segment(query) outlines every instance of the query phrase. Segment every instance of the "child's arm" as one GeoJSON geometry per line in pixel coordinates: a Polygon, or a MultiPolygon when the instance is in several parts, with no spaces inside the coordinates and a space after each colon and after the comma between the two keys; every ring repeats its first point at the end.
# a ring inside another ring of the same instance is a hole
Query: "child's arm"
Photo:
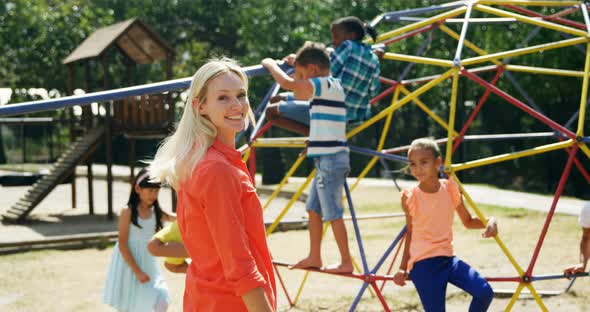
{"type": "Polygon", "coordinates": [[[161,219],[163,219],[160,221],[172,222],[176,221],[177,218],[175,213],[168,212],[163,210],[160,211],[162,211],[162,215],[161,219]]]}
{"type": "Polygon", "coordinates": [[[477,217],[473,217],[467,210],[461,199],[460,205],[456,209],[463,224],[467,229],[480,229],[485,228],[485,230],[482,234],[483,237],[492,237],[496,235],[498,231],[497,228],[497,224],[496,220],[493,216],[488,219],[487,226],[477,217]]]}
{"type": "Polygon", "coordinates": [[[272,308],[265,293],[263,287],[252,289],[252,290],[241,296],[243,301],[246,306],[248,311],[253,312],[251,311],[262,312],[272,312],[272,308]]]}
{"type": "Polygon", "coordinates": [[[406,230],[404,248],[402,259],[400,264],[399,271],[395,274],[394,279],[394,283],[400,286],[404,286],[406,284],[405,280],[407,279],[409,273],[407,270],[407,265],[409,258],[409,247],[411,242],[412,234],[412,217],[410,216],[407,204],[407,195],[403,193],[401,203],[405,214],[406,220],[406,230]]]}
{"type": "Polygon", "coordinates": [[[580,254],[579,263],[575,265],[569,267],[564,270],[564,274],[569,275],[577,273],[582,273],[586,271],[587,265],[590,258],[590,228],[583,228],[582,237],[580,243],[580,254]]]}
{"type": "Polygon", "coordinates": [[[180,264],[174,264],[166,262],[164,264],[167,270],[173,273],[186,273],[186,272],[188,268],[188,264],[186,261],[180,264]]]}
{"type": "Polygon", "coordinates": [[[311,98],[313,94],[313,85],[307,80],[294,79],[294,78],[288,76],[278,65],[274,59],[267,58],[262,61],[262,65],[269,70],[272,76],[275,80],[282,88],[293,91],[295,98],[298,99],[306,100],[311,98]]]}
{"type": "Polygon", "coordinates": [[[129,229],[131,225],[131,210],[127,207],[123,208],[119,217],[118,226],[118,234],[119,232],[118,243],[119,249],[124,260],[128,264],[132,271],[136,276],[140,283],[144,283],[150,280],[149,276],[143,272],[134,259],[128,247],[129,229]]]}
{"type": "Polygon", "coordinates": [[[183,244],[176,242],[163,242],[157,238],[153,238],[148,244],[148,251],[153,255],[157,257],[165,257],[184,258],[188,258],[190,257],[187,252],[183,244]]]}

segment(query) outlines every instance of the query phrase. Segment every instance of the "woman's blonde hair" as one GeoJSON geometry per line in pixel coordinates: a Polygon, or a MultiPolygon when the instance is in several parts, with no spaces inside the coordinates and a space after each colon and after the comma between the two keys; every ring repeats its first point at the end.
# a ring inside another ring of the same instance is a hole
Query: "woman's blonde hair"
{"type": "MultiPolygon", "coordinates": [[[[248,90],[248,80],[246,75],[235,61],[225,57],[210,60],[198,69],[192,79],[183,113],[174,133],[165,139],[159,147],[153,160],[149,166],[150,175],[153,180],[168,184],[177,189],[181,182],[192,174],[195,167],[207,150],[212,144],[217,135],[217,129],[206,117],[199,114],[199,106],[207,100],[206,96],[209,82],[220,75],[226,73],[234,73],[243,81],[245,89],[248,90]],[[193,99],[197,100],[198,104],[193,106],[193,99]]],[[[245,128],[249,126],[249,121],[254,122],[254,117],[251,109],[249,106],[245,128]]]]}

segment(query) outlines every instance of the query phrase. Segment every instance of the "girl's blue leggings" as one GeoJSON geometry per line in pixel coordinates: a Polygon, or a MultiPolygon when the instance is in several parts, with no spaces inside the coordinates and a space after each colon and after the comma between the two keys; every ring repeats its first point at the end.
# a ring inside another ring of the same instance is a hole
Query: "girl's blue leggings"
{"type": "Polygon", "coordinates": [[[481,311],[486,311],[491,303],[493,298],[493,290],[487,281],[476,271],[467,264],[456,257],[446,257],[442,256],[422,260],[415,263],[409,275],[416,288],[424,308],[426,312],[441,311],[445,311],[445,301],[447,284],[450,283],[467,292],[473,297],[469,309],[470,312],[481,311]]]}

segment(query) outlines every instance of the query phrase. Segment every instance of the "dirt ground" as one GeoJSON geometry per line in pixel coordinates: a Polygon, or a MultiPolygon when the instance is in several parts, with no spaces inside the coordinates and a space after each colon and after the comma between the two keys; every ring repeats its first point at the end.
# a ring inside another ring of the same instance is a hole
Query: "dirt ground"
{"type": "MultiPolygon", "coordinates": [[[[0,310],[5,312],[28,311],[113,311],[101,302],[102,288],[113,249],[109,246],[103,249],[94,248],[64,251],[56,250],[39,251],[0,256],[0,310]]],[[[361,286],[361,281],[337,276],[311,273],[295,307],[290,309],[282,289],[278,289],[280,311],[347,311],[361,286]]],[[[547,214],[519,209],[508,209],[489,206],[480,206],[485,215],[496,215],[499,219],[501,239],[519,264],[526,270],[547,214]]],[[[554,218],[533,273],[542,275],[559,273],[564,267],[577,259],[580,231],[575,217],[557,214],[554,218]]],[[[516,272],[502,251],[493,240],[480,238],[479,231],[466,231],[457,220],[455,226],[455,252],[465,261],[473,266],[486,277],[515,276],[516,272]]],[[[359,222],[369,268],[373,267],[404,224],[401,218],[365,220],[359,222]]],[[[389,188],[372,187],[360,187],[355,193],[355,205],[358,215],[401,212],[397,203],[398,193],[389,188]]],[[[269,238],[270,249],[275,259],[293,263],[307,253],[308,239],[306,231],[291,231],[273,234],[269,238]]],[[[571,291],[557,296],[544,297],[543,301],[550,311],[590,311],[590,279],[583,278],[576,281],[571,291]]],[[[422,311],[419,300],[411,283],[402,288],[389,283],[385,286],[384,293],[387,301],[393,311],[422,311]]],[[[184,282],[184,275],[165,272],[172,300],[169,311],[181,311],[184,282]]],[[[447,295],[447,311],[466,311],[470,299],[457,289],[450,285],[447,295]]],[[[289,294],[293,299],[305,272],[279,268],[279,272],[285,283],[289,294]]],[[[329,231],[323,246],[323,257],[326,264],[337,260],[337,249],[329,231]]],[[[529,296],[521,294],[512,311],[540,311],[539,305],[529,296]]],[[[563,292],[568,284],[568,280],[560,280],[533,283],[537,290],[563,292]]],[[[381,304],[367,292],[356,311],[382,311],[381,304]]],[[[359,249],[350,223],[348,229],[351,249],[356,260],[360,265],[359,249]]],[[[503,311],[510,298],[498,297],[493,302],[490,311],[503,311]]],[[[494,289],[515,289],[516,283],[492,283],[494,289]]],[[[379,272],[385,273],[392,260],[390,256],[379,272]]]]}

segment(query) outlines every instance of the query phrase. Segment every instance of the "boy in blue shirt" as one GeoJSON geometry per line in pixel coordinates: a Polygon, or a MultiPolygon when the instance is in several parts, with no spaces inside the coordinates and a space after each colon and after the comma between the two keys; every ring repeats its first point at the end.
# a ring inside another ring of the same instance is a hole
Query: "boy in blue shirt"
{"type": "Polygon", "coordinates": [[[267,58],[262,61],[262,65],[268,69],[276,81],[284,88],[292,91],[295,99],[309,101],[309,133],[307,149],[307,156],[314,160],[314,164],[317,169],[306,205],[309,217],[309,225],[310,247],[309,255],[291,267],[295,269],[322,268],[321,250],[322,228],[322,222],[330,222],[341,257],[340,263],[323,268],[326,272],[335,273],[351,273],[353,269],[348,243],[346,228],[343,219],[343,210],[342,199],[344,182],[350,170],[349,153],[346,137],[346,116],[347,112],[344,92],[339,79],[330,76],[330,59],[323,44],[307,42],[297,53],[294,61],[295,73],[295,78],[290,77],[280,69],[274,60],[267,58]]]}

